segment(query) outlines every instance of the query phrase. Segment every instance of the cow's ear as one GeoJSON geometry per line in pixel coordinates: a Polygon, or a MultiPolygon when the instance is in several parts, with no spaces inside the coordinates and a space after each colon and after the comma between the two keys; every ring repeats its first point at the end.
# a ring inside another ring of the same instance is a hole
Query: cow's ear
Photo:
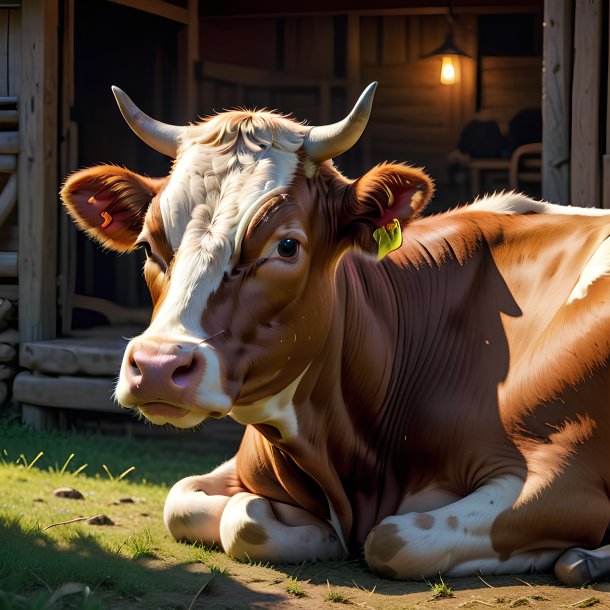
{"type": "Polygon", "coordinates": [[[383,164],[374,168],[352,183],[347,189],[341,206],[340,225],[343,236],[351,240],[354,246],[381,259],[388,253],[402,244],[402,229],[407,221],[422,212],[435,190],[432,179],[420,169],[396,164],[383,164]]]}
{"type": "Polygon", "coordinates": [[[81,170],[70,175],[64,184],[60,193],[63,203],[79,228],[86,232],[92,238],[105,246],[120,252],[124,252],[132,250],[141,231],[148,205],[159,190],[164,180],[145,177],[120,167],[104,165],[81,170]]]}

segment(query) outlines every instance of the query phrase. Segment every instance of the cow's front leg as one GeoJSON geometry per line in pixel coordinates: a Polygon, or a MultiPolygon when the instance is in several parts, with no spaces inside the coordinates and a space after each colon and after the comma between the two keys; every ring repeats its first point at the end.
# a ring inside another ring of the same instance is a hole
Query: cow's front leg
{"type": "Polygon", "coordinates": [[[193,476],[186,477],[175,484],[170,491],[165,503],[164,518],[167,529],[176,540],[191,542],[202,542],[207,545],[220,544],[220,520],[225,507],[233,495],[245,491],[237,476],[235,457],[205,475],[193,476]]]}
{"type": "Polygon", "coordinates": [[[223,548],[227,554],[241,560],[269,561],[291,563],[320,560],[337,559],[345,556],[341,542],[330,524],[319,519],[303,509],[277,502],[249,493],[238,493],[229,500],[224,509],[220,525],[220,537],[223,548]]]}
{"type": "Polygon", "coordinates": [[[436,509],[423,512],[410,512],[386,518],[370,532],[365,544],[365,556],[370,567],[379,574],[398,579],[412,579],[431,578],[441,573],[447,575],[468,575],[481,573],[521,573],[536,569],[549,569],[561,551],[545,549],[513,554],[509,557],[501,557],[492,545],[492,527],[497,517],[512,506],[522,490],[523,480],[517,476],[505,475],[486,484],[464,498],[436,509]]]}

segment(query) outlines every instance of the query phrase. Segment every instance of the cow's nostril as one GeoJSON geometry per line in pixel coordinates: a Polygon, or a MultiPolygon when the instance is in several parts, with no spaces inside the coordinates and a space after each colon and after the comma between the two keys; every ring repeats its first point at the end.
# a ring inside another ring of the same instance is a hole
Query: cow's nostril
{"type": "Polygon", "coordinates": [[[192,382],[192,373],[195,367],[193,363],[189,364],[190,365],[182,366],[177,368],[172,375],[172,379],[174,383],[178,386],[184,387],[189,386],[192,382]]]}
{"type": "Polygon", "coordinates": [[[141,375],[141,371],[136,360],[134,352],[130,352],[129,358],[128,362],[131,369],[131,372],[136,375],[141,375]]]}

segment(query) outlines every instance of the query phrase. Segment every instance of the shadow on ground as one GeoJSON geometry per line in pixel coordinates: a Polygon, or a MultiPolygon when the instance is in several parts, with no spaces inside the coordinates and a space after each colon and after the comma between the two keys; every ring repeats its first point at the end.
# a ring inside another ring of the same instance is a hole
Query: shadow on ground
{"type": "MultiPolygon", "coordinates": [[[[286,598],[280,594],[254,591],[225,573],[215,571],[200,563],[172,566],[159,559],[145,558],[135,561],[102,548],[92,536],[80,530],[66,542],[57,542],[38,529],[23,530],[18,522],[0,519],[0,592],[39,597],[41,591],[47,591],[49,595],[67,582],[79,582],[88,585],[92,592],[86,607],[91,608],[111,608],[119,610],[126,608],[214,608],[213,602],[230,590],[232,603],[231,608],[272,607],[286,598]]],[[[8,607],[20,607],[9,603],[8,607]]],[[[69,607],[85,607],[81,604],[69,607]]]]}

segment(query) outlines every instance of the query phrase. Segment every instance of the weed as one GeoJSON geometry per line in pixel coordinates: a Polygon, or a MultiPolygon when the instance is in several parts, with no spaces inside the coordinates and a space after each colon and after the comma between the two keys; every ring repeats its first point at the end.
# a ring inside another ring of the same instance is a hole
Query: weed
{"type": "Polygon", "coordinates": [[[426,582],[430,588],[433,594],[432,599],[436,599],[449,598],[454,596],[453,592],[452,592],[450,587],[445,583],[441,575],[439,575],[439,582],[431,583],[427,581],[426,582]]]}
{"type": "Polygon", "coordinates": [[[330,588],[330,584],[328,580],[327,581],[328,592],[324,596],[324,601],[336,603],[347,604],[352,604],[352,602],[343,594],[330,588]]]}
{"type": "Polygon", "coordinates": [[[153,537],[149,529],[146,529],[141,532],[137,532],[128,537],[122,546],[127,552],[130,558],[134,560],[144,557],[155,557],[153,537]]]}
{"type": "Polygon", "coordinates": [[[40,451],[37,455],[33,460],[33,461],[28,463],[28,462],[23,453],[20,454],[19,458],[23,463],[27,470],[30,470],[35,464],[44,454],[44,452],[40,451]]]}
{"type": "Polygon", "coordinates": [[[274,565],[268,562],[263,563],[262,561],[256,561],[249,556],[248,553],[245,553],[246,558],[243,562],[250,566],[255,567],[263,568],[274,569],[274,565]]]}
{"type": "Polygon", "coordinates": [[[294,577],[290,577],[288,584],[286,587],[286,591],[290,594],[296,597],[306,597],[307,594],[302,587],[301,583],[294,577]]]}

